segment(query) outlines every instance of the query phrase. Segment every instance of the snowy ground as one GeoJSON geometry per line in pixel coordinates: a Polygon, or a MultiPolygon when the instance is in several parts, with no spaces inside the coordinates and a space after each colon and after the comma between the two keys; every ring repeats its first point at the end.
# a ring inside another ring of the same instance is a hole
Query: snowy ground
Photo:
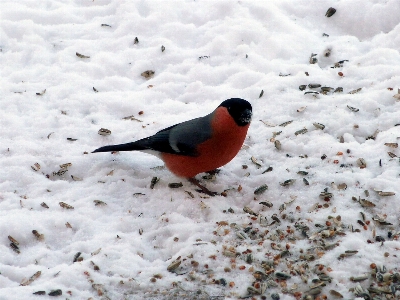
{"type": "Polygon", "coordinates": [[[399,103],[394,96],[400,86],[400,5],[399,0],[203,1],[50,0],[46,1],[4,0],[0,2],[0,61],[1,65],[0,112],[0,299],[43,299],[33,292],[62,293],[62,299],[233,299],[248,295],[269,300],[274,292],[284,300],[314,294],[334,300],[341,293],[345,299],[355,299],[354,287],[390,289],[399,285],[400,253],[400,210],[399,149],[394,147],[400,137],[399,103]],[[170,125],[210,113],[222,100],[240,96],[253,104],[254,118],[243,148],[235,159],[223,168],[213,181],[202,180],[210,189],[227,195],[209,198],[197,192],[192,185],[161,168],[162,161],[143,153],[89,154],[100,146],[131,141],[148,136],[170,125]],[[343,88],[343,92],[305,93],[311,91],[321,92],[320,88],[299,90],[299,86],[310,84],[343,88]],[[371,263],[388,268],[382,283],[371,267],[371,263]],[[148,69],[156,72],[148,81],[140,74],[148,69]],[[255,195],[254,191],[263,184],[269,185],[264,193],[255,195]],[[332,6],[338,11],[329,19],[324,13],[332,6]],[[98,135],[99,128],[111,129],[111,136],[98,135]],[[183,188],[170,189],[168,183],[183,182],[183,188]],[[349,277],[365,275],[365,281],[353,282],[349,277]],[[278,272],[290,274],[291,278],[281,281],[278,272]],[[149,188],[153,177],[161,178],[153,189],[149,188]],[[291,185],[281,186],[288,179],[296,179],[291,185]],[[314,127],[313,122],[324,124],[325,129],[314,127]],[[309,64],[312,52],[317,63],[309,64]],[[280,140],[280,150],[275,147],[274,140],[280,140]],[[60,207],[60,201],[75,208],[60,207]],[[64,163],[72,163],[68,168],[59,168],[64,163]],[[320,283],[322,289],[310,288],[320,283]],[[359,251],[345,254],[346,249],[359,251]],[[257,293],[267,286],[262,296],[257,293]],[[336,69],[331,67],[344,60],[336,69]]]}

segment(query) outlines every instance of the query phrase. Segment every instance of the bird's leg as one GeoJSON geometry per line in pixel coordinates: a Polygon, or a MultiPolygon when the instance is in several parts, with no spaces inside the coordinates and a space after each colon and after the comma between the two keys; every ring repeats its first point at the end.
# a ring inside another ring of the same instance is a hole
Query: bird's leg
{"type": "Polygon", "coordinates": [[[214,196],[218,194],[216,192],[212,192],[209,190],[204,186],[200,184],[198,180],[193,177],[192,178],[188,178],[188,181],[193,184],[200,188],[202,192],[210,196],[214,196]]]}

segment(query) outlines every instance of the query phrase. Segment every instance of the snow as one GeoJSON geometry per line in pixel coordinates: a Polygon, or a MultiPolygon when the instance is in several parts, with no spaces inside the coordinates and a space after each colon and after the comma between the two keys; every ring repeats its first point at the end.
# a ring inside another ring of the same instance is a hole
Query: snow
{"type": "Polygon", "coordinates": [[[399,222],[400,210],[399,157],[389,157],[388,151],[400,156],[399,150],[384,143],[399,143],[399,103],[394,96],[400,86],[400,6],[398,0],[274,1],[144,1],[74,0],[33,2],[2,0],[1,5],[0,40],[1,79],[0,84],[0,232],[0,299],[36,299],[34,292],[60,289],[65,299],[207,299],[212,296],[233,299],[247,295],[247,287],[254,284],[254,271],[264,271],[261,261],[270,261],[280,253],[271,243],[289,247],[290,255],[274,261],[275,272],[293,273],[291,278],[267,289],[264,296],[279,292],[280,299],[294,299],[294,291],[306,295],[316,276],[314,266],[320,264],[332,279],[321,291],[331,299],[330,290],[338,290],[347,300],[357,297],[349,289],[359,284],[364,288],[377,284],[375,275],[357,284],[348,278],[371,272],[370,264],[383,265],[394,274],[400,270],[399,222]],[[226,196],[207,197],[197,192],[193,185],[162,168],[162,160],[144,153],[90,154],[93,150],[105,145],[128,142],[145,137],[173,124],[208,114],[224,100],[238,96],[252,102],[254,116],[244,147],[233,161],[222,168],[215,180],[200,179],[210,189],[220,193],[226,190],[226,196]],[[324,225],[340,215],[344,234],[323,239],[318,232],[324,225]],[[312,83],[343,89],[343,93],[303,94],[314,89],[299,90],[299,86],[312,83]],[[259,219],[243,211],[245,205],[271,223],[273,213],[281,220],[265,228],[259,219]],[[291,267],[309,265],[303,280],[291,267]],[[301,223],[309,226],[308,239],[294,226],[301,223]],[[327,251],[319,249],[322,240],[339,245],[327,251]],[[351,197],[366,199],[376,207],[363,207],[351,197]],[[235,258],[224,255],[224,246],[242,254],[235,258]],[[182,264],[171,273],[166,268],[179,257],[182,264]],[[20,253],[13,252],[8,235],[17,240],[20,253]],[[71,163],[66,174],[54,175],[64,163],[71,163]],[[42,274],[27,285],[19,285],[38,271],[42,274]],[[147,80],[140,75],[147,70],[155,70],[154,77],[147,80]],[[259,196],[253,191],[265,183],[269,189],[259,196]],[[355,255],[338,260],[346,250],[359,250],[355,255]],[[326,201],[318,196],[326,189],[334,196],[326,201]],[[393,225],[382,225],[371,219],[377,215],[393,225]],[[331,5],[338,11],[328,19],[325,13],[331,5]],[[98,135],[99,128],[111,129],[111,136],[98,135]],[[183,188],[170,189],[168,183],[183,182],[183,188]],[[245,262],[249,248],[255,258],[252,263],[245,262]],[[364,228],[356,220],[362,220],[361,211],[369,222],[364,228]],[[313,262],[300,257],[306,253],[315,255],[313,262]],[[368,165],[361,169],[356,161],[362,157],[368,165]],[[152,190],[149,186],[153,177],[161,178],[152,190]],[[297,179],[291,186],[281,186],[287,179],[297,179]],[[377,191],[394,192],[394,196],[380,196],[377,191]],[[241,239],[236,235],[245,229],[249,237],[241,239]],[[315,64],[309,63],[312,52],[319,61],[315,64]],[[58,202],[65,202],[75,209],[62,208],[58,202]],[[43,240],[36,238],[32,229],[45,236],[43,240]],[[278,228],[283,240],[273,240],[278,228]],[[281,151],[274,146],[274,139],[281,141],[281,151]],[[346,60],[341,67],[331,68],[340,60],[346,60]],[[78,251],[84,260],[73,262],[78,251]],[[314,122],[326,125],[323,130],[316,128],[314,122]],[[385,238],[385,243],[376,241],[375,235],[385,238]],[[223,277],[228,285],[214,283],[223,277]],[[261,164],[260,168],[250,160],[252,156],[261,164]],[[94,200],[102,200],[107,205],[95,205],[94,200]],[[258,203],[272,201],[271,208],[258,203]],[[294,134],[305,127],[308,131],[303,134],[294,134]],[[307,171],[309,175],[298,175],[297,171],[307,171]],[[287,127],[278,125],[293,120],[287,127]],[[79,58],[77,52],[91,58],[79,58]],[[138,120],[124,120],[132,115],[138,120]],[[288,225],[295,232],[287,234],[288,225]],[[270,165],[274,170],[263,173],[270,165]],[[360,109],[352,112],[347,106],[360,109]]]}

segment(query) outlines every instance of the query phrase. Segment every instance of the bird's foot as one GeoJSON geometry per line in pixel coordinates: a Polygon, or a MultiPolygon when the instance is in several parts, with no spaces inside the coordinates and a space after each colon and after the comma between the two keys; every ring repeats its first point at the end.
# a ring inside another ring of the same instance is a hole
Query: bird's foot
{"type": "Polygon", "coordinates": [[[211,170],[204,173],[207,173],[211,175],[215,175],[220,173],[221,169],[213,169],[215,170],[211,170]]]}
{"type": "Polygon", "coordinates": [[[219,193],[213,192],[212,192],[204,186],[200,184],[200,183],[197,179],[193,178],[189,178],[188,181],[193,184],[200,188],[198,191],[206,194],[210,196],[214,196],[218,194],[219,193]]]}

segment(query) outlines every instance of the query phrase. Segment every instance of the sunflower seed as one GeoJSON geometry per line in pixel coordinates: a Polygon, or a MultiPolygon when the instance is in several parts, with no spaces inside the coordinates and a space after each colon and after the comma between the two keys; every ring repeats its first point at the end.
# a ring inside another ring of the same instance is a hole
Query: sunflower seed
{"type": "Polygon", "coordinates": [[[58,296],[62,295],[62,290],[58,289],[57,290],[53,290],[47,294],[50,296],[58,296]]]}
{"type": "Polygon", "coordinates": [[[255,195],[259,195],[265,192],[268,188],[269,187],[265,184],[257,188],[254,192],[255,195]]]}
{"type": "Polygon", "coordinates": [[[44,201],[43,203],[42,201],[41,206],[48,209],[49,207],[44,201]]]}
{"type": "Polygon", "coordinates": [[[155,185],[157,184],[160,179],[161,178],[155,177],[153,177],[151,181],[150,188],[150,189],[154,189],[155,185]]]}
{"type": "Polygon", "coordinates": [[[305,85],[300,85],[299,88],[300,91],[304,91],[305,90],[307,86],[305,85]]]}
{"type": "Polygon", "coordinates": [[[259,203],[259,204],[266,206],[270,208],[273,207],[273,203],[272,203],[268,201],[264,201],[259,203]]]}
{"type": "Polygon", "coordinates": [[[305,178],[303,178],[303,182],[305,185],[309,185],[309,183],[307,179],[305,178]]]}
{"type": "Polygon", "coordinates": [[[275,274],[274,274],[276,279],[280,280],[284,280],[292,278],[290,277],[292,276],[288,274],[283,272],[275,272],[275,274]]]}
{"type": "Polygon", "coordinates": [[[11,247],[13,251],[19,254],[20,254],[20,252],[19,248],[16,244],[12,243],[10,243],[10,247],[11,247]]]}
{"type": "Polygon", "coordinates": [[[302,106],[304,107],[299,107],[301,108],[297,109],[297,112],[301,112],[305,110],[306,108],[306,106],[302,106]]]}
{"type": "Polygon", "coordinates": [[[261,90],[261,92],[259,96],[260,99],[263,95],[264,94],[264,90],[261,90]]]}
{"type": "Polygon", "coordinates": [[[162,45],[161,47],[161,51],[164,52],[166,48],[164,48],[166,47],[162,45]]]}
{"type": "Polygon", "coordinates": [[[38,291],[33,293],[35,295],[44,295],[47,293],[44,291],[38,291]]]}
{"type": "Polygon", "coordinates": [[[182,182],[178,182],[180,183],[169,183],[168,186],[170,188],[179,188],[183,186],[182,182]]]}
{"type": "Polygon", "coordinates": [[[330,17],[334,14],[335,14],[336,10],[335,8],[331,7],[327,10],[327,11],[325,15],[325,16],[329,18],[330,17]]]}
{"type": "Polygon", "coordinates": [[[81,252],[77,252],[74,256],[73,262],[77,262],[81,254],[81,252]]]}
{"type": "Polygon", "coordinates": [[[112,27],[110,25],[106,24],[101,24],[102,27],[112,27]]]}
{"type": "Polygon", "coordinates": [[[312,84],[308,84],[308,87],[311,88],[317,88],[321,87],[321,84],[318,84],[314,83],[312,84]]]}
{"type": "Polygon", "coordinates": [[[275,140],[274,144],[277,150],[281,150],[281,142],[279,140],[275,140]]]}

